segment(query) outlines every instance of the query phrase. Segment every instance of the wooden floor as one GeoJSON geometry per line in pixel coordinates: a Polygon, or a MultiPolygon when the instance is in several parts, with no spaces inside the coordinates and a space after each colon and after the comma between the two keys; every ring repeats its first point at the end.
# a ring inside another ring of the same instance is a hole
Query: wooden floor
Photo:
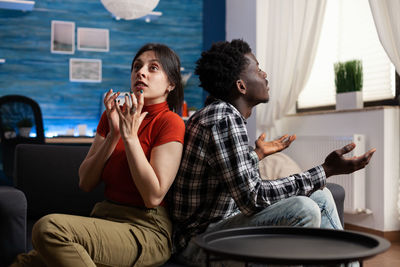
{"type": "Polygon", "coordinates": [[[365,261],[364,262],[363,266],[366,267],[396,267],[400,266],[400,241],[395,241],[397,242],[392,242],[391,246],[389,250],[370,259],[365,261]]]}

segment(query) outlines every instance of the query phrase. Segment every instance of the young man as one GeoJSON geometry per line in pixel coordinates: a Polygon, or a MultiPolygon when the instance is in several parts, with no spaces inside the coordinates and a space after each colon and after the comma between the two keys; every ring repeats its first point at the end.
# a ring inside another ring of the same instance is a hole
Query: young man
{"type": "Polygon", "coordinates": [[[355,144],[350,144],[329,154],[324,163],[305,172],[276,180],[262,180],[259,173],[258,165],[260,160],[269,155],[284,149],[294,140],[296,136],[286,136],[271,142],[265,142],[263,134],[257,140],[255,149],[249,147],[246,126],[246,120],[251,114],[253,107],[260,103],[266,103],[269,99],[267,74],[259,68],[258,63],[248,44],[240,39],[229,42],[220,42],[213,45],[210,50],[203,52],[197,63],[196,73],[199,77],[202,86],[215,99],[205,107],[194,114],[187,123],[183,156],[176,180],[171,191],[171,210],[175,228],[174,243],[178,260],[191,266],[200,265],[204,261],[203,254],[193,241],[193,237],[201,233],[236,227],[270,225],[317,227],[342,229],[332,195],[325,186],[327,177],[339,174],[350,173],[366,166],[375,150],[371,150],[362,156],[349,159],[342,157],[354,148],[355,144]]]}

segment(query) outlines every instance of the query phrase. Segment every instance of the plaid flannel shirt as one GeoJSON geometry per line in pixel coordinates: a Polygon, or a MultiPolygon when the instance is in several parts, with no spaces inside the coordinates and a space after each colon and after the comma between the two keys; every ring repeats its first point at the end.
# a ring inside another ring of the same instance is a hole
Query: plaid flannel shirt
{"type": "Polygon", "coordinates": [[[186,127],[184,151],[179,171],[169,195],[171,212],[174,223],[174,243],[176,252],[185,248],[191,237],[204,232],[209,224],[224,219],[241,212],[247,215],[251,215],[276,202],[295,195],[308,195],[314,191],[326,185],[326,175],[321,165],[302,173],[276,180],[262,180],[258,168],[259,160],[257,154],[248,144],[248,136],[244,118],[234,106],[222,101],[216,101],[197,112],[188,120],[186,127]]]}

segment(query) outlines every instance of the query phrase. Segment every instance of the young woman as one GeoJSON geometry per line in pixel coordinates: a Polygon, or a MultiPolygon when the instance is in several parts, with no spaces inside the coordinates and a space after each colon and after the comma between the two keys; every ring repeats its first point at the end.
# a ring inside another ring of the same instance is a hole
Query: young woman
{"type": "Polygon", "coordinates": [[[133,60],[131,70],[131,95],[125,95],[125,102],[122,107],[117,99],[119,94],[109,90],[104,99],[105,111],[101,117],[93,143],[79,170],[79,186],[86,191],[90,191],[102,181],[105,183],[105,201],[96,204],[90,217],[55,214],[45,216],[35,224],[32,237],[35,250],[26,255],[20,255],[15,263],[16,266],[24,265],[71,266],[158,266],[167,261],[171,253],[171,238],[172,226],[167,213],[164,198],[176,175],[180,163],[184,138],[184,121],[173,110],[179,110],[183,97],[180,72],[180,62],[178,56],[167,46],[159,44],[147,44],[140,49],[133,60]]]}

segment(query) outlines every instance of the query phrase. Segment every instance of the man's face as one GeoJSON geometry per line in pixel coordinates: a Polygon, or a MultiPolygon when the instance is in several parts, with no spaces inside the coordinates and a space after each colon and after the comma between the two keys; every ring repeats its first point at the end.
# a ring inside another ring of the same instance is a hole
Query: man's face
{"type": "Polygon", "coordinates": [[[244,55],[248,61],[248,64],[243,72],[241,73],[240,78],[244,81],[246,88],[246,95],[245,95],[247,99],[251,104],[256,105],[260,103],[265,103],[269,101],[269,92],[268,94],[269,89],[268,85],[267,74],[259,68],[259,64],[255,56],[251,53],[244,55]]]}

